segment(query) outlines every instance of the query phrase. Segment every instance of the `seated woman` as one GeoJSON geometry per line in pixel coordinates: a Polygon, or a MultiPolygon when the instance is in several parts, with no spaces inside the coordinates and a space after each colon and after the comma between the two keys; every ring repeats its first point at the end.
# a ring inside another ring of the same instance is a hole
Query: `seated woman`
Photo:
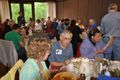
{"type": "Polygon", "coordinates": [[[73,56],[73,51],[72,44],[70,42],[72,37],[72,33],[70,31],[66,30],[64,30],[60,35],[60,40],[52,45],[51,52],[50,57],[49,55],[50,66],[50,70],[54,72],[59,71],[65,70],[65,65],[69,63],[69,58],[70,60],[73,56]]]}
{"type": "Polygon", "coordinates": [[[29,58],[27,60],[24,64],[21,70],[19,78],[21,80],[49,80],[49,76],[50,76],[48,69],[46,66],[45,62],[43,61],[47,59],[50,52],[50,48],[51,42],[45,38],[36,38],[34,39],[33,40],[29,45],[28,48],[28,54],[29,58]]]}
{"type": "Polygon", "coordinates": [[[95,30],[91,30],[89,33],[87,38],[85,39],[84,40],[81,45],[80,49],[81,55],[82,57],[86,57],[90,59],[93,59],[97,57],[102,58],[103,58],[103,54],[104,50],[103,49],[104,45],[101,39],[101,32],[97,29],[93,29],[95,30]]]}

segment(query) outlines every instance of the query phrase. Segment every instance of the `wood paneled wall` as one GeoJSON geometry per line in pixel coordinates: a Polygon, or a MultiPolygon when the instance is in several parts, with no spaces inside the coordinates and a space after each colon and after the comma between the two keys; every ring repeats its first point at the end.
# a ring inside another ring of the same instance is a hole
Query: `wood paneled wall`
{"type": "Polygon", "coordinates": [[[88,20],[88,19],[93,18],[96,20],[97,24],[100,24],[101,19],[107,12],[107,8],[110,3],[114,2],[118,4],[120,7],[120,0],[64,0],[66,1],[58,2],[57,3],[57,9],[56,7],[57,11],[57,17],[60,18],[66,18],[75,19],[82,18],[85,23],[87,24],[88,20]]]}

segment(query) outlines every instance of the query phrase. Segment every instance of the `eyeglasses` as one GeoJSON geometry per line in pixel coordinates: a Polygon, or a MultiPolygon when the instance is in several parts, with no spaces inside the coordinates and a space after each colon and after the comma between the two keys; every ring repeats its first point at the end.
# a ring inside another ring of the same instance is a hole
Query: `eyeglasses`
{"type": "Polygon", "coordinates": [[[65,37],[62,38],[65,40],[71,41],[71,38],[65,37]]]}

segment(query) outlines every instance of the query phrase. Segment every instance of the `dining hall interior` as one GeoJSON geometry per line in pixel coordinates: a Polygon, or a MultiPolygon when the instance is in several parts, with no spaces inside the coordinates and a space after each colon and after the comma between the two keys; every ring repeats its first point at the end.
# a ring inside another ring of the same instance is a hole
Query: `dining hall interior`
{"type": "Polygon", "coordinates": [[[120,32],[120,0],[0,0],[0,80],[104,80],[119,80],[120,78],[120,32]]]}

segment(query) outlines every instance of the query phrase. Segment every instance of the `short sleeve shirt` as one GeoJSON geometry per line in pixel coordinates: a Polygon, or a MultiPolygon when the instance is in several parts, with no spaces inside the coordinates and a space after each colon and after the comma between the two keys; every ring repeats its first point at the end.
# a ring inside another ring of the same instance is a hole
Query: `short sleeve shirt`
{"type": "Polygon", "coordinates": [[[13,42],[17,51],[18,50],[20,49],[20,44],[21,38],[20,34],[14,31],[11,31],[5,34],[5,40],[12,41],[13,41],[13,42]]]}
{"type": "Polygon", "coordinates": [[[51,49],[51,53],[49,57],[49,61],[52,62],[64,62],[64,61],[73,57],[73,52],[72,45],[70,42],[67,47],[63,49],[60,45],[60,44],[61,43],[57,42],[53,44],[51,49]]]}

